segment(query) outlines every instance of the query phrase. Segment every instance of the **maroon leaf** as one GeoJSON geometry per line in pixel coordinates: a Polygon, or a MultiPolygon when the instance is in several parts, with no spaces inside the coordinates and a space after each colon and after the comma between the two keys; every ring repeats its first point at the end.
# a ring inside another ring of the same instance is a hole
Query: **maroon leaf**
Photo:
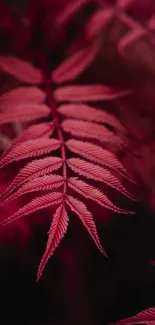
{"type": "Polygon", "coordinates": [[[103,8],[105,9],[100,9],[94,13],[88,23],[85,28],[85,34],[87,38],[87,39],[91,39],[97,36],[103,29],[106,25],[111,19],[112,18],[114,13],[113,8],[107,9],[103,8]]]}
{"type": "Polygon", "coordinates": [[[76,173],[79,175],[86,177],[86,178],[95,180],[99,182],[102,182],[112,187],[123,194],[129,198],[133,200],[135,200],[135,198],[129,193],[115,176],[109,171],[107,169],[89,162],[87,162],[81,159],[77,158],[69,158],[67,162],[68,166],[76,173]]]}
{"type": "Polygon", "coordinates": [[[18,143],[24,142],[30,140],[32,140],[38,138],[43,137],[43,138],[52,136],[54,130],[54,126],[52,122],[50,123],[45,122],[41,123],[32,125],[26,129],[22,132],[21,136],[20,136],[14,141],[14,145],[18,143]]]}
{"type": "Polygon", "coordinates": [[[112,169],[115,169],[122,174],[131,181],[135,182],[132,178],[128,173],[124,167],[114,154],[109,151],[102,148],[89,142],[80,141],[73,139],[69,139],[66,143],[67,148],[72,152],[85,158],[91,161],[99,164],[103,166],[106,166],[112,169]]]}
{"type": "Polygon", "coordinates": [[[20,59],[16,57],[8,56],[0,56],[0,69],[4,72],[10,74],[14,77],[20,80],[20,81],[32,84],[38,84],[42,82],[42,78],[40,70],[35,67],[30,63],[20,59]]]}
{"type": "Polygon", "coordinates": [[[18,212],[16,212],[5,220],[1,222],[1,225],[4,226],[20,218],[30,214],[37,211],[48,207],[52,205],[56,205],[61,203],[62,199],[62,193],[52,192],[50,193],[49,193],[31,200],[30,202],[21,208],[16,211],[18,212]]]}
{"type": "Polygon", "coordinates": [[[47,263],[48,259],[52,256],[54,252],[63,238],[67,231],[69,219],[63,203],[56,211],[53,217],[53,220],[50,229],[48,233],[48,240],[45,252],[42,258],[41,262],[39,266],[37,277],[37,281],[39,280],[47,263]]]}
{"type": "Polygon", "coordinates": [[[21,135],[16,138],[7,148],[3,154],[1,158],[2,158],[16,146],[21,143],[26,141],[31,140],[42,137],[45,138],[45,137],[50,138],[48,137],[52,136],[54,129],[53,123],[48,123],[44,122],[46,123],[35,124],[29,127],[23,131],[21,135]]]}
{"type": "Polygon", "coordinates": [[[53,72],[51,77],[52,81],[56,82],[57,83],[62,83],[64,82],[73,80],[79,76],[82,72],[86,70],[88,66],[92,63],[98,53],[99,47],[98,43],[93,44],[87,48],[81,49],[75,53],[75,54],[68,58],[60,65],[53,72]]]}
{"type": "Polygon", "coordinates": [[[43,103],[45,101],[46,97],[46,93],[37,87],[32,86],[32,87],[25,86],[22,87],[18,87],[14,89],[7,92],[0,96],[0,110],[3,111],[7,110],[7,108],[11,108],[16,106],[17,104],[19,107],[19,104],[31,104],[32,106],[32,103],[35,104],[43,103]]]}
{"type": "Polygon", "coordinates": [[[4,201],[7,202],[15,199],[22,195],[36,191],[45,191],[50,190],[54,188],[57,188],[64,184],[64,180],[62,176],[52,174],[54,175],[47,175],[40,177],[34,179],[27,182],[15,193],[7,198],[7,196],[6,196],[4,201]]]}
{"type": "Polygon", "coordinates": [[[85,205],[85,204],[71,196],[67,196],[66,201],[67,205],[68,204],[72,211],[74,211],[78,216],[89,233],[90,234],[99,250],[106,256],[107,256],[106,252],[105,251],[101,245],[98,236],[96,226],[94,222],[93,217],[90,211],[88,211],[85,205]]]}
{"type": "Polygon", "coordinates": [[[46,157],[46,158],[35,160],[34,160],[26,165],[25,167],[21,169],[13,181],[4,192],[2,195],[4,197],[10,193],[16,188],[26,182],[30,180],[33,180],[37,178],[37,177],[44,176],[44,175],[52,173],[54,171],[59,169],[62,165],[62,159],[58,157],[46,157]]]}
{"type": "Polygon", "coordinates": [[[46,154],[51,152],[52,151],[57,150],[60,146],[61,145],[59,140],[55,139],[40,138],[38,139],[30,140],[20,144],[17,146],[16,146],[10,151],[8,153],[0,162],[0,166],[1,168],[10,163],[21,160],[27,158],[34,157],[46,154]]]}
{"type": "Polygon", "coordinates": [[[68,183],[69,187],[73,188],[72,189],[80,194],[86,198],[95,201],[102,206],[113,211],[118,213],[122,213],[127,214],[131,212],[122,209],[116,206],[109,200],[107,196],[98,189],[89,184],[88,184],[85,182],[72,177],[73,178],[69,178],[68,183]]]}
{"type": "Polygon", "coordinates": [[[111,143],[115,145],[120,147],[124,146],[124,141],[119,137],[112,132],[108,130],[105,126],[97,124],[92,122],[89,122],[78,120],[67,119],[62,122],[62,127],[64,131],[70,133],[75,136],[78,137],[94,139],[104,143],[111,143]]]}
{"type": "Polygon", "coordinates": [[[120,132],[126,133],[126,131],[122,124],[113,116],[110,114],[99,109],[94,108],[87,105],[81,104],[63,104],[65,105],[61,105],[58,109],[58,112],[64,115],[65,116],[80,120],[90,121],[94,121],[100,123],[104,123],[108,124],[113,127],[120,132]]]}
{"type": "Polygon", "coordinates": [[[131,92],[128,90],[119,90],[104,86],[100,84],[96,85],[91,85],[65,86],[59,88],[55,90],[54,94],[57,101],[60,102],[64,101],[75,102],[73,101],[80,102],[86,102],[108,100],[113,100],[118,98],[124,96],[128,95],[131,92]]]}
{"type": "Polygon", "coordinates": [[[21,122],[25,122],[34,120],[49,116],[50,111],[48,106],[44,104],[20,104],[19,102],[19,105],[13,105],[7,108],[5,112],[0,113],[0,125],[3,124],[11,123],[19,121],[21,122]]]}

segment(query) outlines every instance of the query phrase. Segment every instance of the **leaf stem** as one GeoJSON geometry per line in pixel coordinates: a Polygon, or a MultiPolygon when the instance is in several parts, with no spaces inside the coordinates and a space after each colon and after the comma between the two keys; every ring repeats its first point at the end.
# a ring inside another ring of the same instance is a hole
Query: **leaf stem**
{"type": "Polygon", "coordinates": [[[60,123],[55,101],[51,85],[50,72],[48,68],[46,57],[45,53],[41,50],[39,53],[40,63],[42,72],[43,80],[47,94],[47,102],[51,110],[51,112],[55,126],[57,134],[57,136],[61,143],[61,155],[63,163],[63,175],[64,181],[63,194],[64,199],[66,194],[67,188],[67,171],[66,156],[65,143],[62,131],[60,125],[60,123]]]}

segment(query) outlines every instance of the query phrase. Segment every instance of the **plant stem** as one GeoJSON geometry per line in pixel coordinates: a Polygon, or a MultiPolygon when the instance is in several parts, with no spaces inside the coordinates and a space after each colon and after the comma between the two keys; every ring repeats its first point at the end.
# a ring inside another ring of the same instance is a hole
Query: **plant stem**
{"type": "Polygon", "coordinates": [[[50,72],[48,68],[46,57],[46,56],[43,51],[40,51],[39,55],[41,67],[42,72],[43,80],[47,94],[47,102],[51,110],[51,112],[53,119],[54,124],[56,129],[57,135],[58,138],[61,143],[61,155],[63,163],[63,176],[64,180],[63,195],[64,200],[65,198],[65,197],[67,189],[67,171],[66,156],[65,143],[62,131],[60,125],[59,117],[58,114],[56,104],[53,93],[51,85],[50,72]]]}

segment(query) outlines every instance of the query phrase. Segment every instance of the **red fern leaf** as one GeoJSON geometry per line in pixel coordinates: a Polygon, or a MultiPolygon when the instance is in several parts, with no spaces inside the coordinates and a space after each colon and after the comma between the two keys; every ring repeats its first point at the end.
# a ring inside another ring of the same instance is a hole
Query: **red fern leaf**
{"type": "Polygon", "coordinates": [[[151,325],[155,325],[155,307],[150,307],[152,308],[149,308],[140,312],[135,316],[121,320],[115,323],[115,325],[127,325],[142,324],[151,325]]]}
{"type": "Polygon", "coordinates": [[[78,216],[89,233],[90,234],[99,250],[106,256],[108,256],[107,255],[100,243],[97,232],[96,226],[94,222],[93,217],[90,211],[88,211],[84,203],[83,203],[79,200],[71,196],[67,196],[66,201],[67,205],[68,204],[72,211],[74,211],[78,216]]]}
{"type": "Polygon", "coordinates": [[[2,195],[3,197],[10,193],[16,188],[26,182],[30,180],[33,180],[37,178],[37,177],[44,176],[44,175],[52,173],[54,171],[59,169],[62,165],[62,159],[58,157],[48,157],[46,158],[35,160],[29,163],[23,168],[21,169],[13,181],[8,187],[2,195]]]}
{"type": "Polygon", "coordinates": [[[64,180],[62,176],[58,175],[44,175],[46,176],[39,177],[34,179],[27,182],[15,193],[7,198],[7,195],[5,198],[5,202],[7,202],[15,199],[22,195],[36,191],[45,191],[50,190],[54,188],[57,188],[64,184],[64,180]]]}
{"type": "Polygon", "coordinates": [[[62,204],[56,211],[53,217],[53,220],[50,229],[48,233],[49,237],[47,243],[46,249],[38,269],[37,280],[37,282],[40,278],[46,265],[49,258],[51,257],[58,246],[60,242],[63,238],[67,231],[69,220],[67,213],[65,209],[64,204],[62,204]]]}
{"type": "Polygon", "coordinates": [[[68,183],[69,187],[73,188],[72,189],[80,194],[86,198],[90,199],[97,202],[97,203],[106,208],[118,213],[125,213],[123,214],[134,213],[122,209],[116,206],[109,200],[107,196],[98,189],[89,184],[88,184],[85,182],[72,177],[73,178],[69,178],[68,183]]]}
{"type": "Polygon", "coordinates": [[[61,105],[58,109],[58,112],[64,115],[65,116],[80,120],[93,121],[101,123],[105,123],[108,124],[113,127],[117,130],[126,133],[126,131],[122,124],[113,116],[110,114],[95,108],[91,107],[87,105],[81,104],[63,104],[65,105],[61,105]]]}
{"type": "Polygon", "coordinates": [[[52,192],[36,198],[31,200],[30,202],[21,208],[16,211],[13,215],[9,217],[1,223],[2,226],[6,225],[20,218],[30,214],[37,211],[48,207],[52,205],[56,205],[61,203],[62,201],[62,193],[52,192]]]}
{"type": "Polygon", "coordinates": [[[1,113],[0,114],[0,125],[3,124],[17,122],[17,121],[24,122],[30,121],[46,117],[49,115],[49,108],[47,105],[43,104],[20,104],[19,102],[19,105],[14,105],[7,107],[6,111],[1,113]]]}
{"type": "Polygon", "coordinates": [[[16,57],[8,56],[0,56],[0,69],[4,72],[9,74],[23,82],[24,82],[32,84],[39,84],[42,82],[42,78],[40,70],[35,67],[30,63],[20,59],[16,57]]]}
{"type": "Polygon", "coordinates": [[[131,181],[135,182],[128,173],[124,167],[114,154],[109,151],[102,148],[89,142],[80,141],[73,139],[69,139],[66,143],[67,148],[72,152],[85,158],[91,161],[99,164],[103,166],[106,166],[112,169],[115,169],[122,174],[131,181]]]}
{"type": "Polygon", "coordinates": [[[52,81],[53,81],[59,84],[64,82],[72,80],[76,78],[92,63],[95,58],[97,54],[99,49],[99,45],[98,43],[94,44],[87,48],[85,48],[76,52],[75,54],[70,57],[72,58],[68,58],[55,70],[54,70],[51,77],[52,81]]]}
{"type": "Polygon", "coordinates": [[[68,166],[76,173],[79,175],[86,177],[86,178],[95,180],[99,182],[102,182],[110,186],[119,191],[123,194],[129,198],[134,200],[135,198],[129,193],[115,176],[109,171],[107,169],[89,162],[87,162],[81,159],[77,158],[69,158],[67,162],[68,166]]]}
{"type": "Polygon", "coordinates": [[[98,140],[101,142],[106,143],[111,143],[115,145],[120,147],[124,146],[124,142],[116,135],[112,132],[108,130],[105,126],[90,122],[67,119],[63,121],[61,125],[64,131],[70,133],[75,136],[78,137],[88,138],[98,140]]]}
{"type": "Polygon", "coordinates": [[[57,89],[54,91],[55,99],[59,102],[65,101],[74,102],[84,102],[108,100],[113,100],[123,96],[129,95],[130,91],[123,90],[119,90],[104,86],[99,84],[100,85],[92,85],[68,86],[64,86],[57,89]]]}
{"type": "Polygon", "coordinates": [[[34,157],[46,154],[58,149],[61,145],[60,141],[56,139],[50,139],[44,138],[40,137],[42,138],[27,141],[16,146],[0,161],[0,166],[1,168],[10,163],[21,160],[27,158],[34,157]]]}
{"type": "Polygon", "coordinates": [[[31,104],[32,107],[32,103],[35,104],[43,103],[45,101],[46,97],[46,93],[37,87],[31,86],[33,87],[28,87],[24,86],[26,87],[18,87],[8,92],[7,92],[0,96],[0,110],[3,111],[7,110],[8,107],[10,107],[21,104],[31,104]]]}

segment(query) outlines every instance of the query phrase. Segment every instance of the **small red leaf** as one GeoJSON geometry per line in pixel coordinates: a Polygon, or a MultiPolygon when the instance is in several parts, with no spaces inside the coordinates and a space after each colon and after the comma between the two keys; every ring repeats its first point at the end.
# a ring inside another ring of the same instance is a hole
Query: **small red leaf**
{"type": "Polygon", "coordinates": [[[52,151],[57,150],[60,146],[61,145],[59,140],[55,139],[39,138],[38,139],[30,140],[20,144],[17,146],[13,147],[13,148],[0,162],[0,166],[1,168],[10,163],[21,160],[27,158],[34,157],[46,154],[51,152],[52,151]]]}
{"type": "Polygon", "coordinates": [[[20,80],[20,81],[32,84],[38,84],[42,82],[42,78],[40,70],[38,69],[30,63],[20,59],[16,57],[8,56],[0,56],[0,69],[4,72],[10,74],[14,77],[20,80]]]}
{"type": "Polygon", "coordinates": [[[3,124],[11,123],[19,121],[21,122],[25,122],[34,120],[49,116],[50,111],[48,106],[44,104],[22,104],[18,103],[20,104],[14,106],[14,105],[7,107],[6,111],[1,113],[0,114],[0,125],[3,124]]]}
{"type": "Polygon", "coordinates": [[[26,141],[31,140],[42,137],[46,138],[44,137],[50,138],[48,137],[52,136],[54,129],[53,123],[48,123],[44,122],[46,123],[35,124],[29,127],[23,131],[21,135],[17,138],[8,146],[6,150],[3,154],[1,158],[1,159],[5,156],[16,146],[21,143],[26,141]]]}
{"type": "Polygon", "coordinates": [[[84,101],[89,102],[93,101],[112,100],[116,99],[120,97],[128,95],[131,92],[128,90],[121,90],[115,89],[98,84],[99,85],[91,85],[65,86],[59,88],[55,90],[54,94],[57,101],[60,102],[64,101],[75,102],[80,102],[84,101]]]}
{"type": "Polygon", "coordinates": [[[8,92],[7,92],[0,96],[0,110],[3,111],[7,110],[8,107],[15,107],[16,105],[23,104],[37,104],[42,103],[45,101],[46,97],[46,93],[44,92],[40,89],[36,87],[28,87],[24,86],[22,87],[18,87],[8,92]]]}
{"type": "Polygon", "coordinates": [[[36,178],[27,182],[15,193],[7,198],[7,196],[6,196],[4,201],[5,203],[11,200],[13,200],[17,198],[22,195],[36,191],[45,191],[50,190],[54,188],[57,188],[64,184],[64,180],[62,176],[58,175],[44,175],[44,176],[36,178]]]}
{"type": "Polygon", "coordinates": [[[18,219],[19,218],[23,217],[37,211],[48,207],[52,205],[56,205],[61,203],[62,199],[62,193],[52,192],[36,198],[31,200],[30,202],[21,208],[17,210],[14,214],[6,219],[7,220],[2,221],[0,225],[3,226],[4,226],[18,219]]]}
{"type": "Polygon", "coordinates": [[[71,196],[67,196],[66,201],[67,205],[68,204],[72,211],[74,211],[78,216],[89,233],[90,234],[99,250],[106,256],[107,256],[106,252],[105,251],[101,245],[99,239],[97,232],[96,226],[92,215],[90,211],[88,211],[85,205],[85,204],[71,196]]]}
{"type": "Polygon", "coordinates": [[[14,145],[16,142],[16,144],[19,143],[34,139],[43,137],[43,138],[47,137],[47,138],[51,136],[52,135],[54,130],[54,126],[52,122],[50,123],[43,122],[43,123],[36,124],[32,125],[23,131],[20,137],[19,137],[14,141],[14,145]]]}
{"type": "Polygon", "coordinates": [[[65,105],[61,105],[58,109],[58,112],[68,117],[69,117],[80,120],[90,121],[94,121],[100,123],[104,123],[108,124],[113,127],[120,132],[121,132],[125,133],[126,131],[122,124],[113,116],[110,114],[101,110],[102,109],[97,109],[93,107],[87,106],[89,105],[79,104],[63,104],[65,105]]]}
{"type": "Polygon", "coordinates": [[[112,132],[108,130],[105,126],[90,122],[74,120],[70,119],[67,119],[62,122],[62,127],[65,132],[68,132],[77,137],[88,138],[98,140],[103,143],[111,143],[115,145],[120,147],[124,146],[124,144],[123,140],[112,132]]]}
{"type": "Polygon", "coordinates": [[[142,324],[151,325],[155,325],[155,307],[150,307],[152,308],[149,308],[140,312],[135,316],[118,321],[112,325],[127,325],[142,324]]]}
{"type": "Polygon", "coordinates": [[[69,219],[63,203],[56,211],[53,217],[53,220],[49,231],[48,234],[49,235],[45,252],[43,256],[40,264],[38,269],[37,280],[38,281],[42,275],[44,269],[46,265],[48,260],[53,254],[56,249],[65,235],[67,231],[69,219]]]}
{"type": "Polygon", "coordinates": [[[74,16],[78,11],[80,11],[83,6],[87,4],[89,0],[76,0],[76,2],[72,2],[72,1],[67,4],[57,17],[56,22],[55,22],[58,27],[61,28],[65,26],[74,16]]]}
{"type": "Polygon", "coordinates": [[[92,63],[96,56],[99,50],[99,45],[100,44],[96,43],[93,44],[87,48],[81,49],[75,53],[75,54],[68,58],[60,65],[56,69],[52,74],[51,79],[56,83],[62,83],[64,82],[73,80],[79,76],[83,71],[87,69],[88,66],[92,63]]]}
{"type": "Polygon", "coordinates": [[[69,178],[68,183],[69,187],[73,188],[72,189],[80,194],[86,198],[95,201],[102,206],[115,212],[120,213],[128,214],[131,212],[122,209],[116,206],[109,200],[107,196],[98,189],[89,184],[88,184],[85,182],[72,177],[73,178],[69,178]]]}
{"type": "Polygon", "coordinates": [[[135,200],[135,198],[128,192],[117,178],[109,171],[107,169],[89,162],[87,162],[81,159],[77,158],[69,158],[67,162],[68,166],[76,173],[79,175],[86,177],[86,178],[95,180],[99,182],[102,182],[110,186],[123,194],[129,198],[133,200],[135,200]]]}
{"type": "Polygon", "coordinates": [[[46,157],[46,158],[35,160],[27,164],[26,165],[25,167],[21,169],[15,178],[2,195],[4,197],[10,193],[16,188],[26,182],[30,180],[34,180],[35,178],[49,174],[56,170],[58,170],[62,165],[62,159],[58,157],[46,157]]]}
{"type": "Polygon", "coordinates": [[[109,151],[89,142],[80,141],[73,139],[69,139],[66,143],[67,148],[72,152],[85,158],[91,161],[99,164],[103,166],[106,166],[112,169],[116,169],[119,172],[125,177],[129,179],[130,181],[135,182],[132,178],[128,173],[124,167],[114,154],[109,151]]]}
{"type": "Polygon", "coordinates": [[[10,146],[10,144],[11,140],[9,139],[10,138],[5,135],[1,133],[0,134],[0,150],[5,150],[6,148],[6,147],[10,146]]]}
{"type": "Polygon", "coordinates": [[[114,13],[113,8],[107,9],[104,8],[103,10],[99,9],[101,10],[95,11],[95,12],[89,21],[85,28],[85,34],[87,39],[91,39],[97,36],[103,29],[106,25],[111,19],[112,18],[114,13]]]}
{"type": "Polygon", "coordinates": [[[119,53],[124,56],[125,52],[126,49],[132,44],[138,40],[144,35],[145,35],[144,29],[143,28],[139,26],[140,27],[138,27],[132,31],[129,32],[124,35],[120,40],[118,46],[119,53]]]}
{"type": "Polygon", "coordinates": [[[132,2],[136,1],[134,0],[117,0],[117,1],[118,7],[119,5],[122,9],[126,9],[130,4],[131,6],[132,2]]]}

